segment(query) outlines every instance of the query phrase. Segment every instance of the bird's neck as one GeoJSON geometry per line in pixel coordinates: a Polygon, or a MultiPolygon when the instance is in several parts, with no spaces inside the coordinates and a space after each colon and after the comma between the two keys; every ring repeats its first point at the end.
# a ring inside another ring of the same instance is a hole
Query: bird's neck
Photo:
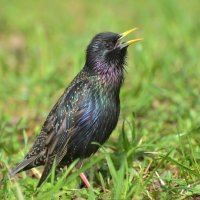
{"type": "Polygon", "coordinates": [[[117,92],[118,94],[119,92],[124,79],[124,69],[122,66],[118,66],[110,64],[109,65],[105,63],[93,63],[93,66],[88,68],[92,71],[92,73],[96,78],[99,83],[100,81],[100,84],[108,89],[108,90],[117,92]]]}

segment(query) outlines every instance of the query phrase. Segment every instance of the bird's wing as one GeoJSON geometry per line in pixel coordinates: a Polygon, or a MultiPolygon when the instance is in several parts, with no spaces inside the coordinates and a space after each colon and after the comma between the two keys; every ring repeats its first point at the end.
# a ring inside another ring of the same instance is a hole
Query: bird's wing
{"type": "Polygon", "coordinates": [[[89,130],[93,130],[92,128],[95,124],[98,115],[98,111],[94,108],[97,103],[96,96],[93,89],[90,85],[88,80],[83,80],[78,82],[71,87],[69,91],[60,100],[59,104],[54,112],[52,112],[52,116],[49,117],[52,129],[49,131],[48,136],[46,141],[46,145],[48,150],[48,155],[52,155],[52,154],[56,155],[56,163],[58,164],[66,154],[69,146],[74,144],[74,140],[78,141],[82,141],[86,135],[88,135],[89,130]]]}
{"type": "Polygon", "coordinates": [[[74,145],[74,141],[78,143],[78,142],[83,140],[84,138],[90,131],[89,131],[95,123],[97,118],[96,115],[94,107],[96,101],[93,94],[92,89],[87,79],[83,81],[78,82],[71,87],[69,91],[65,92],[54,109],[54,111],[50,113],[50,115],[44,125],[43,130],[44,132],[49,131],[47,134],[46,146],[47,152],[47,157],[44,170],[40,181],[38,185],[39,187],[48,175],[51,169],[53,164],[53,160],[57,159],[56,160],[56,165],[58,165],[63,158],[67,153],[69,146],[74,145]],[[49,128],[49,130],[46,129],[49,128]]]}

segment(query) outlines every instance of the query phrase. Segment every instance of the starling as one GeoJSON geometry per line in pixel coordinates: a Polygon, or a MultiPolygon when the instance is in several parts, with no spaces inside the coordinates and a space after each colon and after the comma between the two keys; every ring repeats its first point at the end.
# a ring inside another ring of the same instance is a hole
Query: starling
{"type": "MultiPolygon", "coordinates": [[[[102,145],[109,137],[112,132],[116,127],[120,111],[120,101],[119,97],[120,89],[124,79],[124,70],[128,46],[134,43],[143,40],[141,39],[137,39],[126,42],[120,41],[128,34],[136,30],[136,27],[121,34],[110,32],[105,32],[97,34],[92,40],[88,46],[86,52],[86,61],[83,68],[74,79],[64,92],[52,109],[43,125],[40,133],[32,147],[25,157],[23,161],[11,171],[10,175],[11,177],[20,172],[39,166],[44,165],[44,170],[37,186],[38,187],[42,184],[49,174],[55,161],[57,168],[68,166],[76,159],[84,159],[95,153],[100,148],[98,144],[102,145]]],[[[91,186],[82,172],[80,176],[87,187],[91,186]]]]}

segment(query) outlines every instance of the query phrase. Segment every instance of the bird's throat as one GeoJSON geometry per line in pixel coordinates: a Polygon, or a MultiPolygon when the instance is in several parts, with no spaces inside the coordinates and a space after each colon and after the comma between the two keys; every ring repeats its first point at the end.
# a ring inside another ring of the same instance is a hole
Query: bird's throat
{"type": "Polygon", "coordinates": [[[111,89],[118,90],[119,90],[123,82],[124,78],[124,69],[120,67],[112,66],[113,65],[108,66],[104,65],[104,67],[98,67],[94,68],[95,71],[98,77],[98,78],[101,83],[102,84],[111,89]]]}

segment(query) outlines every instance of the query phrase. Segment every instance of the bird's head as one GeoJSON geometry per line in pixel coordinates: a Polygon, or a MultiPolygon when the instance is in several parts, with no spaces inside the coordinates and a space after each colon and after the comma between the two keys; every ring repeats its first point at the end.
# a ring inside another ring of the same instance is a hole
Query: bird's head
{"type": "Polygon", "coordinates": [[[130,33],[136,30],[138,28],[134,28],[120,34],[111,32],[106,32],[100,33],[95,36],[90,43],[87,48],[86,55],[86,66],[90,68],[95,69],[99,71],[107,72],[110,71],[109,68],[113,68],[123,69],[125,62],[126,57],[127,49],[128,46],[137,42],[141,41],[143,39],[137,39],[131,40],[127,42],[122,42],[122,39],[130,33]]]}

